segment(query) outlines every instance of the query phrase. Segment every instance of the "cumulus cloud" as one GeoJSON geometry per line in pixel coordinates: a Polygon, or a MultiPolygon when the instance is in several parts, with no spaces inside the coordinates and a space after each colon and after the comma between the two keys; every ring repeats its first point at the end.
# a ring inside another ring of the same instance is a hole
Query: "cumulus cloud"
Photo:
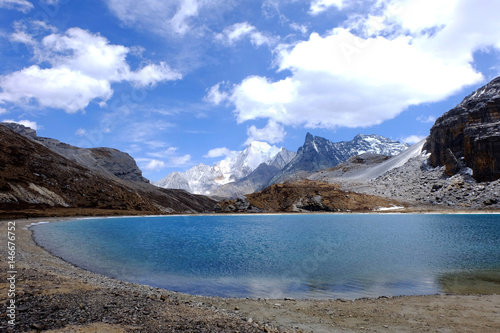
{"type": "Polygon", "coordinates": [[[220,42],[225,44],[232,45],[246,37],[248,37],[253,45],[257,47],[264,45],[273,46],[271,45],[275,44],[276,39],[259,31],[252,25],[247,22],[240,22],[242,23],[237,23],[225,28],[223,32],[215,35],[215,39],[220,42]]]}
{"type": "Polygon", "coordinates": [[[32,3],[26,0],[0,0],[0,8],[4,8],[17,10],[26,13],[32,9],[34,7],[32,3]]]}
{"type": "Polygon", "coordinates": [[[218,105],[228,99],[229,95],[226,91],[221,90],[221,85],[225,85],[227,83],[223,82],[220,82],[215,85],[211,87],[208,91],[207,95],[203,99],[208,102],[213,104],[218,105]]]}
{"type": "MultiPolygon", "coordinates": [[[[500,22],[496,15],[500,10],[500,2],[477,1],[424,1],[428,6],[421,6],[421,0],[391,1],[380,0],[378,10],[355,20],[347,20],[344,26],[336,28],[323,35],[312,33],[308,39],[291,45],[280,45],[275,49],[278,72],[291,74],[279,80],[261,76],[251,76],[244,79],[230,91],[229,99],[234,105],[238,123],[261,118],[268,119],[283,125],[303,125],[310,128],[365,127],[375,125],[395,117],[410,106],[428,102],[440,101],[456,93],[466,86],[480,83],[484,78],[472,65],[474,52],[488,47],[500,51],[500,22]],[[373,17],[381,12],[382,16],[376,28],[373,23],[373,17]]],[[[338,5],[331,1],[316,1],[317,5],[338,5]]],[[[249,135],[258,131],[253,130],[249,135]]]]}
{"type": "Polygon", "coordinates": [[[34,45],[34,52],[36,60],[40,63],[50,64],[50,68],[42,68],[38,65],[33,65],[16,72],[0,77],[0,103],[24,103],[36,100],[40,106],[62,109],[69,113],[73,113],[85,109],[93,100],[103,105],[114,94],[110,84],[117,82],[129,82],[139,87],[153,86],[159,82],[182,79],[182,75],[172,69],[165,63],[147,65],[134,71],[130,67],[125,59],[130,49],[121,45],[113,45],[104,37],[79,28],[70,28],[63,34],[53,33],[45,37],[39,42],[34,43],[34,39],[26,39],[26,43],[34,45]]]}
{"type": "Polygon", "coordinates": [[[38,125],[35,121],[25,120],[18,120],[18,121],[10,119],[6,119],[1,122],[8,123],[14,123],[19,124],[32,129],[37,130],[42,129],[42,126],[38,125]]]}
{"type": "Polygon", "coordinates": [[[215,158],[223,156],[225,157],[232,156],[233,156],[237,153],[225,147],[222,147],[220,148],[211,149],[207,154],[202,157],[207,158],[215,158]]]}
{"type": "Polygon", "coordinates": [[[311,2],[310,9],[310,14],[315,15],[316,15],[334,6],[338,8],[338,9],[342,9],[344,5],[344,0],[314,0],[311,2]]]}
{"type": "Polygon", "coordinates": [[[142,168],[148,171],[158,171],[164,169],[166,166],[165,162],[158,160],[152,159],[143,166],[142,168]]]}
{"type": "Polygon", "coordinates": [[[265,127],[260,129],[253,125],[248,128],[247,132],[248,138],[244,144],[247,145],[254,141],[264,141],[268,142],[272,144],[277,143],[283,141],[284,137],[285,137],[286,133],[283,126],[275,121],[274,120],[270,120],[265,127]]]}
{"type": "Polygon", "coordinates": [[[401,139],[400,141],[411,145],[417,143],[426,138],[425,136],[414,135],[410,135],[410,136],[402,138],[401,139]]]}

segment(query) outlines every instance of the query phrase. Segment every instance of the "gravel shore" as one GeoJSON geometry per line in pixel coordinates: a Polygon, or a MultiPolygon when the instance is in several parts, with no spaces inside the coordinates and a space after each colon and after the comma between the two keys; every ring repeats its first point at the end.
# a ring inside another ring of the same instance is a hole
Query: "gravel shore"
{"type": "MultiPolygon", "coordinates": [[[[15,237],[15,296],[11,297],[11,285],[8,278],[8,221],[0,221],[1,264],[0,299],[2,310],[0,314],[0,331],[5,332],[248,332],[464,332],[500,332],[500,295],[447,295],[382,297],[375,299],[341,300],[240,299],[194,296],[121,281],[95,274],[74,266],[52,255],[34,243],[27,225],[41,220],[16,220],[15,237]],[[15,326],[9,325],[8,306],[15,299],[15,326]]],[[[492,283],[498,287],[498,280],[492,283]]]]}

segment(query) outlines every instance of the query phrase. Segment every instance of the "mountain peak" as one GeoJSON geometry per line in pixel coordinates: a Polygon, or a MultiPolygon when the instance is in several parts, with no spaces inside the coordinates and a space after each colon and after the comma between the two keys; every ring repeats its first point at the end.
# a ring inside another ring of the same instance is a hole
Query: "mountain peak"
{"type": "Polygon", "coordinates": [[[180,188],[196,194],[204,194],[209,195],[214,193],[219,187],[229,183],[237,181],[246,177],[259,167],[262,163],[279,167],[289,162],[293,156],[289,155],[290,152],[264,142],[258,141],[253,141],[243,151],[237,152],[233,156],[229,156],[210,167],[201,164],[182,173],[183,179],[179,178],[178,175],[168,175],[154,184],[165,188],[180,188]],[[281,158],[276,160],[279,155],[281,158]]]}
{"type": "Polygon", "coordinates": [[[295,175],[313,172],[333,167],[351,157],[368,152],[391,156],[396,155],[408,148],[408,144],[404,144],[376,135],[368,135],[358,134],[353,140],[334,143],[324,138],[307,133],[304,145],[299,148],[297,152],[297,156],[289,163],[272,179],[268,185],[278,182],[282,182],[288,179],[295,177],[295,175]]]}

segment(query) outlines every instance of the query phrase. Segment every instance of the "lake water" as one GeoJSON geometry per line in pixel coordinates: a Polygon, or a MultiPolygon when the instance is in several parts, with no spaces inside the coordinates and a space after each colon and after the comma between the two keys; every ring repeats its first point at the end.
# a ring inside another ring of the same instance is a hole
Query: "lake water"
{"type": "Polygon", "coordinates": [[[58,222],[34,226],[35,241],[56,255],[83,268],[122,280],[194,294],[214,296],[264,298],[348,298],[431,294],[449,291],[450,286],[460,288],[469,283],[476,284],[482,279],[500,291],[500,215],[488,215],[324,214],[310,215],[177,216],[85,219],[58,222]]]}

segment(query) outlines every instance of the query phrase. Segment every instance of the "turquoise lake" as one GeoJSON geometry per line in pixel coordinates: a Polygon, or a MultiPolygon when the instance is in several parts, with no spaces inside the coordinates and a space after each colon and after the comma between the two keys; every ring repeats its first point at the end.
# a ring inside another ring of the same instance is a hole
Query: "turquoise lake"
{"type": "MultiPolygon", "coordinates": [[[[500,268],[500,215],[488,214],[469,215],[385,214],[315,214],[309,215],[175,216],[83,219],[50,223],[33,226],[35,241],[56,255],[85,269],[122,280],[198,295],[233,297],[270,298],[306,298],[310,299],[367,297],[434,294],[448,291],[446,286],[475,282],[474,276],[483,275],[499,276],[500,268]]],[[[486,278],[493,287],[500,287],[499,281],[486,278]]]]}

